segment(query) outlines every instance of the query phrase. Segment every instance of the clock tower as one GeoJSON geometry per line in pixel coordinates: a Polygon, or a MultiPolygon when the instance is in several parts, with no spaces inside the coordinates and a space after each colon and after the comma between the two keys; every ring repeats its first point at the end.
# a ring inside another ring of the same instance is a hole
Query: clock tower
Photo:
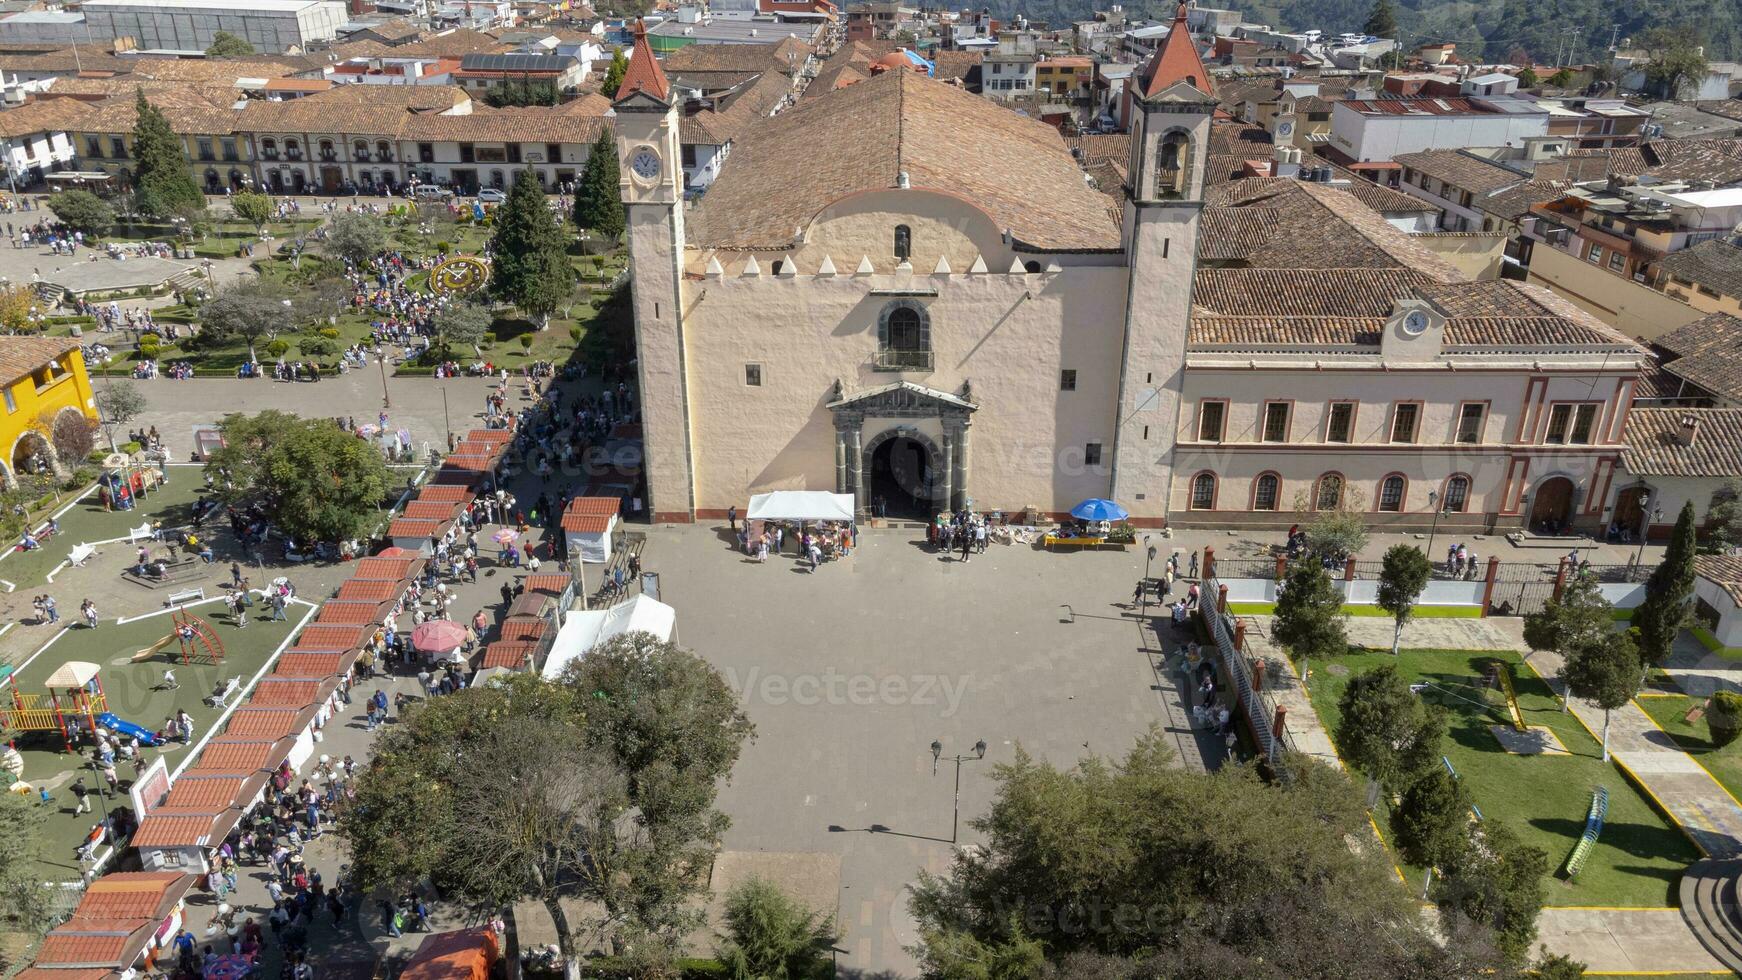
{"type": "Polygon", "coordinates": [[[684,249],[682,160],[678,110],[669,83],[651,49],[643,24],[636,22],[632,55],[614,102],[614,125],[632,278],[632,309],[636,337],[648,512],[655,522],[691,522],[695,515],[692,409],[686,361],[682,266],[684,249]]]}

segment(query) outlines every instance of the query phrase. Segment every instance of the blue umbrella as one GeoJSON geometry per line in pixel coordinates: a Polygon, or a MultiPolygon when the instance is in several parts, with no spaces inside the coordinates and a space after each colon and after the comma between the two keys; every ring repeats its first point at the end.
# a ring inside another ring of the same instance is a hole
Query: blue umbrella
{"type": "Polygon", "coordinates": [[[1087,521],[1120,521],[1128,517],[1128,511],[1114,501],[1101,498],[1091,498],[1080,503],[1069,512],[1073,517],[1087,521]]]}

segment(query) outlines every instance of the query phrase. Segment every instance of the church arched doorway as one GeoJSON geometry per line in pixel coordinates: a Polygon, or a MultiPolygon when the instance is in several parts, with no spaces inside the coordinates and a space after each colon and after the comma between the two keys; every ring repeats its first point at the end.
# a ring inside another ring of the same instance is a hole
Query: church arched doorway
{"type": "Polygon", "coordinates": [[[1530,528],[1540,533],[1557,534],[1567,530],[1573,507],[1574,483],[1566,477],[1556,476],[1546,480],[1537,487],[1530,513],[1530,528]]]}
{"type": "Polygon", "coordinates": [[[893,518],[928,520],[935,511],[931,454],[927,446],[912,437],[898,436],[881,441],[871,452],[871,477],[869,482],[873,512],[893,518]]]}

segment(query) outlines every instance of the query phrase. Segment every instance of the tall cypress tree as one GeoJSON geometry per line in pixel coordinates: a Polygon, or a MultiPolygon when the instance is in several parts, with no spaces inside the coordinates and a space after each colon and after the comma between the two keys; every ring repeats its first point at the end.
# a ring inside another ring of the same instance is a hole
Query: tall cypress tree
{"type": "Polygon", "coordinates": [[[1654,570],[1647,584],[1645,601],[1635,610],[1632,622],[1637,634],[1639,652],[1647,662],[1659,666],[1669,657],[1675,640],[1686,618],[1688,603],[1693,593],[1695,580],[1694,561],[1696,550],[1694,504],[1686,502],[1678,517],[1662,563],[1654,570]]]}
{"type": "Polygon", "coordinates": [[[158,219],[166,219],[187,209],[204,208],[205,199],[189,172],[183,146],[163,114],[145,99],[142,87],[136,97],[137,118],[133,134],[134,176],[134,208],[141,216],[158,219]]]}
{"type": "Polygon", "coordinates": [[[1370,36],[1382,38],[1397,38],[1397,25],[1394,12],[1389,0],[1376,0],[1362,30],[1370,36]]]}
{"type": "Polygon", "coordinates": [[[609,130],[602,130],[589,154],[578,185],[574,207],[574,218],[578,226],[600,237],[608,243],[614,243],[624,230],[625,220],[619,185],[620,174],[614,141],[609,130]]]}
{"type": "Polygon", "coordinates": [[[572,291],[575,275],[566,255],[566,237],[558,219],[550,211],[536,172],[529,167],[519,175],[502,207],[497,211],[491,245],[493,257],[490,288],[497,296],[515,305],[545,328],[551,313],[560,307],[572,291]]]}

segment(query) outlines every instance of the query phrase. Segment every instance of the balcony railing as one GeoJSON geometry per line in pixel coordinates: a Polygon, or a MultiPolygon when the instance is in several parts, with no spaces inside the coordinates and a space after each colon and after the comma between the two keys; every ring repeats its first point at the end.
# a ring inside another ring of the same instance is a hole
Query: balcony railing
{"type": "Polygon", "coordinates": [[[934,363],[934,354],[930,351],[904,350],[886,350],[876,353],[872,367],[876,371],[932,371],[934,363]]]}
{"type": "Polygon", "coordinates": [[[321,161],[334,162],[339,158],[335,151],[323,151],[318,154],[321,161]]]}
{"type": "Polygon", "coordinates": [[[280,153],[276,150],[262,150],[262,158],[268,160],[275,160],[279,159],[280,153]]]}
{"type": "Polygon", "coordinates": [[[379,162],[392,162],[393,158],[392,154],[388,152],[377,151],[374,157],[375,160],[379,162]]]}
{"type": "Polygon", "coordinates": [[[291,150],[293,151],[286,151],[285,155],[288,160],[297,161],[302,160],[302,155],[301,151],[291,150]]]}

